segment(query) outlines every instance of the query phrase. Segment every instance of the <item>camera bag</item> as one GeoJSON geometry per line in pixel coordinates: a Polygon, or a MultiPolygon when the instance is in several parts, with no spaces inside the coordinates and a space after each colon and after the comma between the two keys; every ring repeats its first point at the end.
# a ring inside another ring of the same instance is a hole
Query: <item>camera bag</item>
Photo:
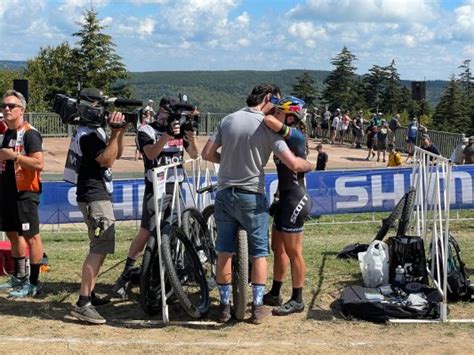
{"type": "Polygon", "coordinates": [[[439,316],[438,309],[442,298],[437,290],[425,287],[418,293],[414,296],[411,294],[397,295],[395,294],[385,295],[381,293],[380,288],[371,288],[352,285],[344,288],[341,295],[340,302],[342,314],[345,318],[351,319],[355,318],[375,322],[385,322],[391,319],[432,319],[439,316]],[[419,304],[413,304],[412,299],[420,299],[424,301],[419,304]]]}

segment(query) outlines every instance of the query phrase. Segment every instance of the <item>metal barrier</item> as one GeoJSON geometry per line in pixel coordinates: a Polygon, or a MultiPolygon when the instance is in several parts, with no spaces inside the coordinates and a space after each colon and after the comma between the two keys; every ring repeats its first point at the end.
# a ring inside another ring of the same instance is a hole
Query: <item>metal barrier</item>
{"type": "MultiPolygon", "coordinates": [[[[66,137],[72,135],[74,130],[74,126],[63,124],[58,115],[54,113],[47,112],[45,113],[27,113],[27,119],[40,133],[44,137],[66,137]]],[[[428,130],[432,142],[439,148],[441,155],[449,158],[453,150],[462,140],[463,134],[446,132],[442,131],[428,130]]],[[[209,135],[213,133],[218,125],[221,119],[229,113],[211,113],[209,112],[202,115],[199,123],[198,130],[199,134],[209,135]]],[[[401,151],[406,151],[406,145],[407,127],[401,127],[395,133],[395,147],[401,151]]],[[[345,142],[352,142],[352,131],[349,127],[345,142]]],[[[134,134],[133,128],[127,134],[134,134]]]]}
{"type": "Polygon", "coordinates": [[[27,120],[32,126],[36,128],[43,137],[66,137],[72,134],[72,129],[70,125],[66,125],[62,123],[61,119],[58,114],[54,113],[46,112],[48,113],[27,113],[26,116],[27,120]]]}

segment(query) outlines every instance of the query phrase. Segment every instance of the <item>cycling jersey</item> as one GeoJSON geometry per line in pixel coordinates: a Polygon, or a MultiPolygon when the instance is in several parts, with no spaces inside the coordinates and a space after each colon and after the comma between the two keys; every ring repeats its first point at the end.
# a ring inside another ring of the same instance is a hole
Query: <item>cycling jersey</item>
{"type": "MultiPolygon", "coordinates": [[[[278,178],[279,201],[275,213],[273,225],[277,230],[288,233],[299,233],[303,231],[304,222],[310,211],[312,203],[310,197],[307,195],[304,178],[304,173],[298,173],[293,171],[287,167],[274,155],[274,160],[277,168],[278,178]]],[[[282,136],[284,137],[289,148],[297,157],[306,158],[307,154],[307,150],[305,137],[302,132],[294,128],[284,127],[282,136]]]]}

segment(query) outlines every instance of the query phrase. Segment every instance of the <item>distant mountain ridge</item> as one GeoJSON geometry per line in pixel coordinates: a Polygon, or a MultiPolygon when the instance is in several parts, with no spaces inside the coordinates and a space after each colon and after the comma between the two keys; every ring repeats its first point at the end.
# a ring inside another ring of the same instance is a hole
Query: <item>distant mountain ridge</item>
{"type": "Polygon", "coordinates": [[[4,60],[0,60],[0,70],[21,70],[25,68],[27,63],[26,61],[20,61],[4,60]]]}
{"type": "MultiPolygon", "coordinates": [[[[246,97],[256,83],[269,82],[279,85],[284,94],[290,94],[293,86],[296,82],[296,78],[305,72],[309,72],[315,81],[320,93],[322,89],[324,80],[331,71],[294,69],[296,70],[264,71],[242,70],[212,71],[164,71],[142,72],[131,72],[129,80],[123,80],[120,84],[128,83],[133,87],[134,97],[142,100],[153,99],[157,103],[162,96],[171,95],[186,94],[190,102],[197,105],[202,112],[231,112],[245,106],[246,97]]],[[[435,80],[426,82],[426,97],[429,103],[433,106],[438,103],[443,92],[449,81],[435,80]]],[[[14,61],[0,60],[0,70],[23,70],[26,66],[26,61],[14,61]]],[[[402,84],[411,89],[411,81],[402,79],[402,84]]]]}

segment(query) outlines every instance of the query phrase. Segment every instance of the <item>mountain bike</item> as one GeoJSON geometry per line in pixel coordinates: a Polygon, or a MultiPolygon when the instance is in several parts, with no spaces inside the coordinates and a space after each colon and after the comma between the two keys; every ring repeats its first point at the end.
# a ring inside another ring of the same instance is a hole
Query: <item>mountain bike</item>
{"type": "MultiPolygon", "coordinates": [[[[248,301],[248,288],[251,266],[248,251],[248,239],[246,231],[239,229],[236,238],[236,252],[232,259],[232,287],[234,311],[234,315],[237,320],[242,320],[244,319],[248,301]]],[[[214,244],[217,237],[217,230],[214,216],[215,204],[210,204],[204,209],[202,213],[208,229],[210,237],[214,244]]],[[[218,188],[212,184],[197,190],[198,193],[213,192],[218,188]]]]}
{"type": "Polygon", "coordinates": [[[179,202],[182,198],[180,187],[176,179],[171,206],[170,220],[161,222],[162,209],[164,193],[164,177],[168,169],[173,167],[177,176],[176,170],[177,164],[171,164],[167,166],[153,169],[153,179],[156,215],[155,215],[157,227],[148,240],[143,258],[140,282],[140,302],[145,312],[151,315],[158,313],[161,306],[165,313],[163,317],[167,320],[167,306],[163,299],[163,295],[167,299],[173,295],[177,298],[184,310],[193,318],[201,318],[208,312],[210,303],[208,286],[205,273],[197,252],[190,240],[180,226],[181,218],[179,214],[181,207],[179,202]],[[165,269],[160,268],[160,259],[165,269]],[[178,213],[174,214],[175,206],[178,213]],[[161,186],[158,181],[158,177],[161,181],[161,186]],[[165,291],[162,290],[164,284],[165,291]]]}

